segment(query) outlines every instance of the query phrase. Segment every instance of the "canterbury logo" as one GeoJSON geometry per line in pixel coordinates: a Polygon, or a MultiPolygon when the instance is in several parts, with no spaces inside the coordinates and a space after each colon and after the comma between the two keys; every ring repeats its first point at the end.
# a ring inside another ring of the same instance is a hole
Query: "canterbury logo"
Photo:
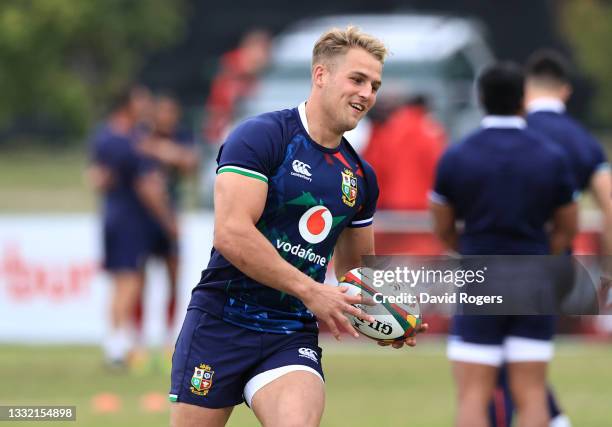
{"type": "Polygon", "coordinates": [[[307,177],[313,176],[312,175],[309,170],[311,168],[309,165],[298,160],[294,160],[292,164],[292,168],[296,173],[301,174],[307,177]]]}
{"type": "Polygon", "coordinates": [[[317,356],[318,356],[317,352],[312,349],[301,347],[303,348],[299,348],[298,353],[299,353],[299,357],[304,357],[318,363],[317,356]]]}

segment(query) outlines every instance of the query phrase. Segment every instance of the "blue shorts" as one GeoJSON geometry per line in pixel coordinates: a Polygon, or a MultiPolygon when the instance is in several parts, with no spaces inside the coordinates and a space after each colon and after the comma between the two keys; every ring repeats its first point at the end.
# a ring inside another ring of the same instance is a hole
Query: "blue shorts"
{"type": "Polygon", "coordinates": [[[178,246],[176,241],[170,238],[165,229],[160,225],[156,223],[155,224],[151,224],[147,233],[147,237],[149,241],[149,251],[151,255],[159,257],[178,256],[178,246]]]}
{"type": "Polygon", "coordinates": [[[104,225],[103,233],[104,255],[103,268],[111,272],[124,271],[139,271],[143,269],[150,251],[150,245],[144,227],[135,227],[130,224],[111,223],[104,225]]]}
{"type": "Polygon", "coordinates": [[[500,366],[505,362],[549,361],[552,357],[553,349],[552,341],[556,325],[556,317],[540,315],[466,315],[453,317],[451,327],[447,353],[450,360],[500,366]]]}
{"type": "Polygon", "coordinates": [[[286,373],[297,370],[308,371],[324,379],[321,363],[322,350],[318,345],[318,332],[296,332],[292,334],[276,334],[259,332],[230,324],[208,313],[192,307],[188,311],[176,344],[172,362],[171,385],[169,396],[170,401],[186,403],[209,408],[221,408],[234,406],[246,401],[249,406],[255,392],[270,382],[286,373]]]}

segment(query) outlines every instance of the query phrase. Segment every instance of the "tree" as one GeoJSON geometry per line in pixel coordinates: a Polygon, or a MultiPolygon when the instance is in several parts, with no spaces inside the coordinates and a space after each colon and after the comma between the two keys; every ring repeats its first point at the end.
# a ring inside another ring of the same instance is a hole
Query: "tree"
{"type": "Polygon", "coordinates": [[[177,40],[183,23],[183,7],[181,2],[165,0],[112,0],[94,1],[72,0],[3,0],[0,5],[0,130],[9,128],[19,122],[22,128],[34,128],[41,123],[52,124],[53,128],[73,135],[82,134],[99,114],[111,95],[125,86],[135,77],[146,55],[177,40]]]}
{"type": "Polygon", "coordinates": [[[610,77],[612,73],[612,56],[609,51],[612,38],[612,5],[608,2],[593,0],[567,0],[562,4],[561,13],[561,24],[567,35],[570,43],[574,50],[578,63],[585,72],[596,83],[596,91],[594,99],[594,105],[595,121],[600,124],[608,124],[612,113],[612,81],[610,77]]]}

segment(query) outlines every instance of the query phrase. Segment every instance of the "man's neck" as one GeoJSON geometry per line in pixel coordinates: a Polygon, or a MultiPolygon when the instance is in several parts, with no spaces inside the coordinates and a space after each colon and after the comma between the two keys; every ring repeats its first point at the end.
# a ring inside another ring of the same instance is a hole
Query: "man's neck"
{"type": "Polygon", "coordinates": [[[110,125],[113,130],[114,131],[120,134],[125,135],[129,134],[133,127],[135,123],[130,115],[124,112],[118,112],[113,114],[112,114],[109,120],[110,125]]]}
{"type": "Polygon", "coordinates": [[[310,137],[318,144],[324,147],[333,149],[338,147],[341,142],[342,135],[333,130],[327,125],[327,121],[321,108],[316,108],[316,103],[309,98],[309,99],[306,103],[305,109],[307,125],[307,130],[310,137]]]}
{"type": "Polygon", "coordinates": [[[545,99],[553,99],[559,102],[564,103],[564,98],[560,90],[529,87],[526,93],[525,102],[528,105],[536,100],[545,99]]]}

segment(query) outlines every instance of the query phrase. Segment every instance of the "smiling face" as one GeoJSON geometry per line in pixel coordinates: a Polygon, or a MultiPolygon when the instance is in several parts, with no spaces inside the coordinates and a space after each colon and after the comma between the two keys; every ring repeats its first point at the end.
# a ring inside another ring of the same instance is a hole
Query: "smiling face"
{"type": "Polygon", "coordinates": [[[345,54],[337,55],[332,59],[314,67],[313,74],[316,86],[320,89],[322,107],[329,129],[340,135],[356,127],[359,121],[375,104],[377,92],[381,85],[382,63],[374,56],[362,48],[356,47],[348,50],[345,54]]]}

